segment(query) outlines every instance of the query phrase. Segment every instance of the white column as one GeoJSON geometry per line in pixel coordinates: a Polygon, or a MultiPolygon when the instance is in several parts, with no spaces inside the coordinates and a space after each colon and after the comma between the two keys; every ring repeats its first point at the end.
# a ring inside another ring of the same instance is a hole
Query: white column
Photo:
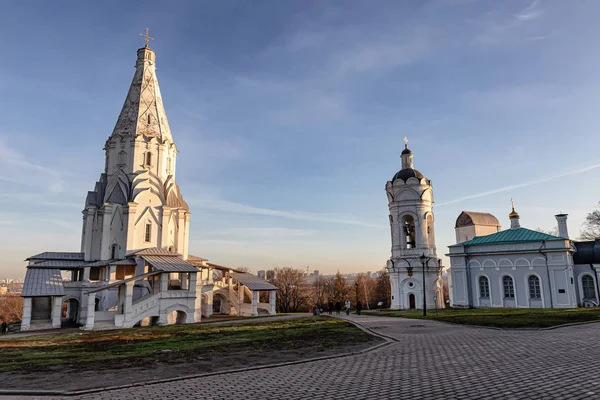
{"type": "Polygon", "coordinates": [[[52,315],[51,313],[52,326],[54,328],[60,328],[61,326],[62,303],[62,297],[56,296],[51,298],[52,315]]]}
{"type": "Polygon", "coordinates": [[[277,291],[273,290],[269,292],[270,309],[269,311],[270,315],[275,315],[276,313],[276,292],[277,291]]]}
{"type": "Polygon", "coordinates": [[[85,215],[84,225],[85,223],[84,234],[82,240],[82,252],[84,252],[84,261],[92,261],[92,249],[93,229],[93,225],[95,210],[95,208],[89,208],[83,212],[85,215]]]}
{"type": "Polygon", "coordinates": [[[187,290],[188,288],[188,284],[187,280],[188,276],[188,273],[179,273],[179,278],[181,282],[181,289],[183,290],[187,290]]]}
{"type": "Polygon", "coordinates": [[[157,247],[168,248],[169,244],[169,219],[172,212],[171,208],[164,206],[162,209],[162,218],[161,235],[159,235],[160,241],[157,247]]]}
{"type": "Polygon", "coordinates": [[[257,291],[252,291],[252,296],[251,311],[251,315],[254,316],[258,316],[258,309],[257,309],[259,297],[259,292],[257,291]]]}
{"type": "Polygon", "coordinates": [[[115,207],[105,202],[104,207],[104,211],[102,225],[102,232],[100,254],[100,260],[106,260],[110,258],[111,234],[110,236],[111,231],[110,226],[113,215],[115,211],[115,207]]]}
{"type": "Polygon", "coordinates": [[[132,315],[133,291],[135,281],[130,281],[125,283],[125,288],[124,305],[123,309],[124,321],[124,327],[130,327],[129,323],[130,325],[132,315]]]}
{"type": "Polygon", "coordinates": [[[400,309],[401,303],[398,278],[398,273],[396,272],[390,272],[391,294],[393,298],[391,300],[391,304],[390,308],[393,309],[400,309]]]}
{"type": "Polygon", "coordinates": [[[184,244],[185,222],[185,218],[184,211],[180,209],[177,213],[178,222],[177,239],[176,243],[177,251],[181,254],[183,254],[184,248],[184,244]]]}
{"type": "Polygon", "coordinates": [[[206,317],[209,318],[212,316],[213,310],[213,293],[212,291],[208,293],[207,294],[206,317]]]}
{"type": "Polygon", "coordinates": [[[191,213],[186,211],[184,221],[184,228],[183,245],[180,249],[180,253],[182,254],[182,258],[185,260],[189,259],[188,258],[189,248],[188,250],[189,244],[189,227],[190,225],[191,213]]]}
{"type": "Polygon", "coordinates": [[[24,300],[23,312],[21,324],[21,330],[24,331],[28,330],[30,327],[31,320],[32,304],[32,298],[30,297],[25,297],[24,300]]]}
{"type": "Polygon", "coordinates": [[[160,276],[160,292],[167,292],[168,290],[169,273],[161,273],[160,276]]]}
{"type": "Polygon", "coordinates": [[[127,227],[127,240],[125,248],[125,253],[137,249],[136,243],[135,232],[135,224],[136,208],[138,204],[133,202],[129,202],[127,209],[127,220],[125,223],[127,227]]]}
{"type": "Polygon", "coordinates": [[[89,286],[90,280],[90,271],[92,267],[84,267],[83,270],[83,282],[89,283],[88,284],[87,286],[89,286]]]}
{"type": "Polygon", "coordinates": [[[84,328],[86,330],[92,330],[94,325],[95,311],[95,293],[88,293],[87,296],[87,309],[86,320],[84,328]]]}

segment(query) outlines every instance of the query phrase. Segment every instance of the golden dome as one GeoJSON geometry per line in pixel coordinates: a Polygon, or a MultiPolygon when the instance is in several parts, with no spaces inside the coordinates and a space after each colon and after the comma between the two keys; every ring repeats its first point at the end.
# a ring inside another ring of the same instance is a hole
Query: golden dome
{"type": "Polygon", "coordinates": [[[521,217],[520,216],[515,210],[514,207],[514,201],[515,200],[511,199],[512,209],[511,214],[510,212],[509,217],[510,219],[517,218],[517,219],[521,217]]]}

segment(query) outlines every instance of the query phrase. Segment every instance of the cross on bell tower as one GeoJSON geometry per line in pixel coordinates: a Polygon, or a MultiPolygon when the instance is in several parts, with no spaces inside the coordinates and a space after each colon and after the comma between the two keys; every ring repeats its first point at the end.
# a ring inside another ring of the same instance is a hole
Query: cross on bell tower
{"type": "Polygon", "coordinates": [[[141,33],[139,34],[144,38],[145,42],[145,48],[148,48],[149,40],[154,40],[154,38],[150,36],[149,35],[149,28],[146,28],[146,30],[145,34],[141,33]]]}

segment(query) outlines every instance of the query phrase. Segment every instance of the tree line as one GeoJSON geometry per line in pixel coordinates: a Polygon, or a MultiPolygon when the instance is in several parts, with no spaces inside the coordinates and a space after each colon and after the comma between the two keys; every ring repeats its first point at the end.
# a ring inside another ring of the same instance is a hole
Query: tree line
{"type": "Polygon", "coordinates": [[[379,272],[377,278],[370,277],[366,274],[358,274],[353,282],[348,281],[339,271],[333,276],[319,276],[310,283],[305,277],[302,270],[288,267],[282,268],[275,268],[275,277],[270,281],[278,288],[276,302],[277,312],[302,312],[307,311],[315,306],[325,309],[328,303],[344,302],[350,300],[353,308],[355,307],[357,292],[364,309],[381,308],[390,308],[391,290],[389,275],[385,269],[379,272]]]}

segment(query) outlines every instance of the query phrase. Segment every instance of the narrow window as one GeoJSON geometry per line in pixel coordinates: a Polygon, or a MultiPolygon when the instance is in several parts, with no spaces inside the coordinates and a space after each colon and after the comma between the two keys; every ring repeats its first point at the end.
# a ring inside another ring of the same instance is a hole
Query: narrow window
{"type": "Polygon", "coordinates": [[[510,276],[504,276],[503,279],[504,296],[505,298],[514,299],[515,297],[514,287],[513,280],[510,276]]]}
{"type": "Polygon", "coordinates": [[[480,298],[484,298],[486,299],[490,297],[489,282],[488,278],[484,276],[480,276],[479,280],[480,298]]]}
{"type": "Polygon", "coordinates": [[[116,255],[117,245],[115,244],[113,244],[111,248],[111,256],[110,258],[112,259],[116,259],[116,255]]]}
{"type": "Polygon", "coordinates": [[[529,289],[530,298],[533,299],[541,299],[541,290],[540,281],[538,277],[534,275],[530,275],[528,279],[529,289]]]}
{"type": "Polygon", "coordinates": [[[582,283],[583,295],[584,299],[596,299],[594,280],[593,279],[590,275],[584,275],[582,278],[582,283]]]}
{"type": "Polygon", "coordinates": [[[152,155],[151,152],[147,152],[146,155],[146,165],[150,166],[151,164],[152,159],[152,155]]]}
{"type": "Polygon", "coordinates": [[[168,171],[166,172],[171,173],[172,169],[172,160],[169,156],[167,166],[168,171]]]}
{"type": "Polygon", "coordinates": [[[145,242],[150,242],[151,240],[151,227],[152,227],[151,223],[147,223],[145,227],[145,242]]]}
{"type": "Polygon", "coordinates": [[[147,119],[147,124],[151,124],[151,116],[152,115],[148,114],[147,119]]]}

